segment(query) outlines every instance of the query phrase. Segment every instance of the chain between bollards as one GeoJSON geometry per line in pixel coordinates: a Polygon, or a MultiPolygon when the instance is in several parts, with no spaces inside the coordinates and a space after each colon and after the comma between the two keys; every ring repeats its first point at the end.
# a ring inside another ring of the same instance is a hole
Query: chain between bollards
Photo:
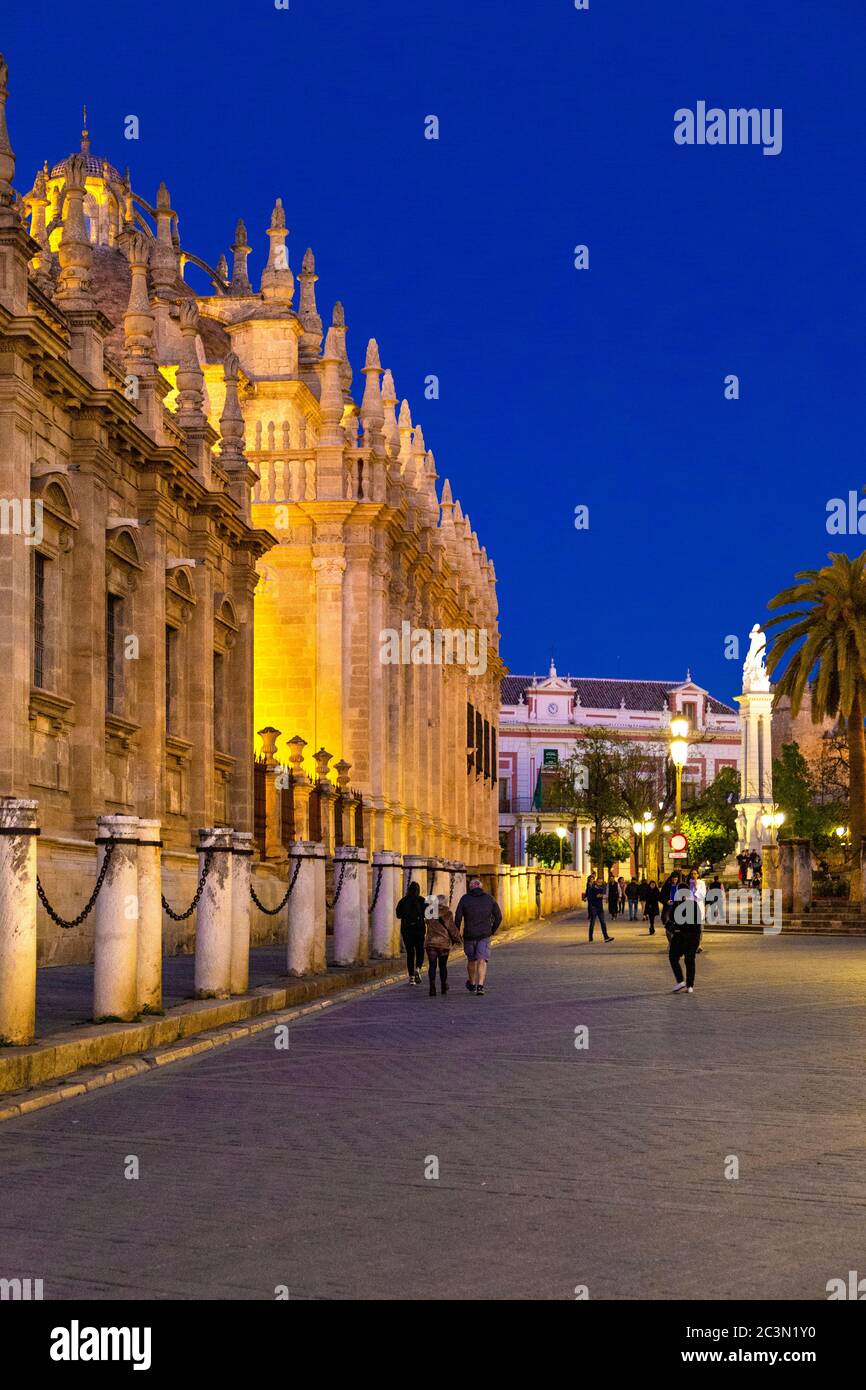
{"type": "Polygon", "coordinates": [[[334,898],[331,902],[326,902],[326,908],[330,910],[335,907],[339,899],[342,889],[347,866],[350,861],[344,859],[340,876],[334,898]]]}
{"type": "Polygon", "coordinates": [[[117,841],[109,839],[106,842],[106,852],[96,882],[94,889],[89,900],[77,917],[68,920],[61,917],[50,905],[38,875],[36,880],[37,894],[49,917],[62,929],[70,929],[79,925],[87,918],[94,906],[106,875],[107,869],[117,841]]]}
{"type": "Polygon", "coordinates": [[[209,849],[205,853],[204,863],[195,894],[190,905],[184,913],[175,913],[168,903],[164,895],[161,898],[162,906],[167,915],[174,921],[184,921],[190,916],[197,906],[204,888],[211,864],[213,854],[213,850],[209,849]]]}
{"type": "Polygon", "coordinates": [[[268,908],[259,900],[250,882],[250,895],[255,906],[265,914],[275,916],[285,907],[297,881],[302,861],[300,855],[296,861],[294,872],[285,894],[279,904],[273,908],[268,908]]]}
{"type": "Polygon", "coordinates": [[[371,915],[377,902],[381,886],[384,866],[380,865],[379,867],[379,871],[373,898],[368,911],[371,915]]]}

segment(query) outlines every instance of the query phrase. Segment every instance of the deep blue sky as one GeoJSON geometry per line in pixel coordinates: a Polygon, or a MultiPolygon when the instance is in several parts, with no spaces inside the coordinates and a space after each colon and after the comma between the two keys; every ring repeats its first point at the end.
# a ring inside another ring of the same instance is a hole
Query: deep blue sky
{"type": "Polygon", "coordinates": [[[861,0],[594,0],[586,13],[563,0],[294,0],[284,13],[269,0],[177,0],[163,9],[99,0],[72,5],[43,0],[32,17],[6,8],[0,39],[10,65],[10,129],[22,191],[45,156],[52,162],[78,146],[81,102],[87,101],[93,151],[131,169],[135,190],[151,199],[161,177],[168,182],[185,246],[212,263],[229,244],[238,215],[247,221],[256,284],[274,195],[284,198],[294,272],[308,243],[316,250],[320,311],[344,299],[355,372],[372,335],[496,566],[504,658],[514,672],[544,670],[553,651],[560,670],[589,676],[694,677],[724,699],[739,689],[739,664],[723,659],[726,634],[745,634],[797,568],[821,564],[829,548],[861,550],[857,537],[831,539],[825,531],[826,500],[863,487],[866,420],[866,122],[866,17],[861,0]],[[682,148],[673,143],[673,112],[703,99],[716,106],[783,107],[783,152],[770,158],[754,147],[682,148]],[[423,139],[424,116],[435,113],[442,123],[439,142],[423,139]],[[590,245],[590,271],[573,269],[574,244],[590,245]],[[123,117],[140,116],[141,140],[123,140],[123,117]],[[724,400],[723,377],[740,375],[741,400],[724,400]],[[573,529],[575,504],[590,506],[590,531],[573,529]],[[441,400],[423,400],[426,374],[440,376],[441,400]]]}

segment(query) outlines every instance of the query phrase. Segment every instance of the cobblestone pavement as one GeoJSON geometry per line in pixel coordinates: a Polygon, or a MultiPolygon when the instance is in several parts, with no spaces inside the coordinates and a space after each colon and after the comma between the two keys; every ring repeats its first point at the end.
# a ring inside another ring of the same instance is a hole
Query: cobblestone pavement
{"type": "Polygon", "coordinates": [[[614,925],[615,944],[587,943],[584,921],[574,916],[503,947],[492,956],[489,992],[480,1000],[463,989],[462,957],[452,956],[452,989],[445,999],[399,984],[298,1022],[282,1051],[271,1033],[3,1125],[0,1131],[0,1277],[43,1278],[46,1297],[272,1298],[282,1284],[293,1298],[573,1298],[576,1285],[587,1284],[591,1298],[824,1298],[827,1279],[866,1269],[866,944],[859,939],[713,934],[699,959],[696,994],[673,996],[662,934],[649,939],[643,926],[614,925]],[[588,1049],[574,1047],[579,1027],[588,1027],[588,1049]],[[125,1178],[131,1155],[138,1159],[139,1179],[125,1178]]]}

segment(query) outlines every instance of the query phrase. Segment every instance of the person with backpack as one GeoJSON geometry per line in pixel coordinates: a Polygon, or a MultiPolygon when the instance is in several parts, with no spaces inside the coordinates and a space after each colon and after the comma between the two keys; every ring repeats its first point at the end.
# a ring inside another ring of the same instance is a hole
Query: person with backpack
{"type": "Polygon", "coordinates": [[[645,903],[646,911],[646,916],[649,922],[649,935],[655,934],[655,919],[659,911],[660,901],[660,891],[655,880],[651,880],[647,887],[645,903]]]}
{"type": "Polygon", "coordinates": [[[461,945],[461,937],[445,895],[438,894],[438,914],[427,920],[426,929],[425,948],[429,964],[428,976],[430,996],[436,997],[436,976],[438,967],[442,996],[448,992],[448,976],[447,965],[451,947],[461,945]]]}
{"type": "Polygon", "coordinates": [[[395,912],[401,924],[401,936],[406,952],[408,976],[410,985],[416,986],[421,984],[421,965],[423,960],[426,930],[426,902],[422,896],[419,883],[413,880],[409,885],[407,894],[398,902],[395,912]]]}
{"type": "Polygon", "coordinates": [[[701,929],[697,899],[693,891],[687,885],[676,890],[668,920],[669,940],[669,960],[676,982],[673,992],[694,992],[696,956],[699,946],[701,929]],[[679,962],[685,958],[685,979],[679,962]]]}
{"type": "Polygon", "coordinates": [[[481,880],[476,877],[470,880],[469,891],[460,898],[455,915],[455,925],[459,933],[462,927],[464,951],[467,961],[467,974],[466,989],[478,996],[484,995],[491,936],[497,931],[502,919],[502,913],[496,900],[484,890],[481,880]]]}

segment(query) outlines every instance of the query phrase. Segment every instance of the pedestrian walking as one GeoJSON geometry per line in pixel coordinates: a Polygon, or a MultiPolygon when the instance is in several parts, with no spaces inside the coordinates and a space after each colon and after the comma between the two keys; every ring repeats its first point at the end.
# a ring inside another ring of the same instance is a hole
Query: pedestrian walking
{"type": "Polygon", "coordinates": [[[699,929],[697,953],[702,953],[701,941],[705,916],[705,903],[707,890],[705,882],[701,876],[699,870],[696,866],[690,872],[687,884],[688,889],[695,903],[695,919],[699,929]]]}
{"type": "Polygon", "coordinates": [[[655,919],[659,912],[660,900],[660,891],[655,880],[651,880],[647,887],[645,904],[646,908],[646,916],[649,922],[649,935],[655,934],[655,919]]]}
{"type": "Polygon", "coordinates": [[[409,985],[421,985],[421,967],[423,960],[426,929],[426,901],[421,895],[419,882],[411,881],[407,893],[398,903],[395,912],[401,924],[401,936],[406,953],[409,985]]]}
{"type": "Polygon", "coordinates": [[[499,927],[502,919],[501,911],[495,899],[485,891],[480,879],[474,878],[470,880],[469,890],[459,901],[455,916],[455,924],[458,932],[462,929],[464,951],[467,961],[467,974],[466,989],[479,996],[484,994],[491,938],[499,927]]]}
{"type": "Polygon", "coordinates": [[[587,884],[587,899],[589,918],[589,941],[592,942],[595,922],[598,921],[605,941],[614,941],[613,937],[608,934],[604,908],[605,904],[605,892],[603,884],[597,880],[592,874],[587,884]]]}
{"type": "Polygon", "coordinates": [[[669,920],[670,932],[669,961],[676,981],[673,992],[678,993],[684,990],[690,993],[694,992],[695,972],[695,961],[700,939],[700,928],[697,918],[697,900],[687,886],[677,890],[669,920]],[[685,959],[685,980],[680,962],[685,959]]]}
{"type": "Polygon", "coordinates": [[[717,874],[715,874],[707,890],[705,908],[705,918],[708,925],[723,925],[726,917],[726,902],[725,891],[717,874]]]}
{"type": "Polygon", "coordinates": [[[625,889],[625,895],[628,905],[629,921],[635,921],[637,917],[640,889],[637,879],[633,876],[625,889]]]}
{"type": "Polygon", "coordinates": [[[438,914],[427,920],[425,942],[425,948],[428,960],[429,994],[436,997],[436,977],[438,968],[442,996],[448,992],[448,960],[451,948],[461,944],[461,937],[445,895],[438,894],[438,914]]]}
{"type": "Polygon", "coordinates": [[[648,883],[645,877],[642,877],[638,890],[638,900],[642,915],[643,920],[646,920],[648,915],[647,910],[648,883]]]}
{"type": "Polygon", "coordinates": [[[612,920],[616,919],[619,909],[619,886],[611,870],[608,877],[607,889],[608,911],[612,920]]]}
{"type": "Polygon", "coordinates": [[[626,883],[624,877],[620,876],[617,880],[618,898],[618,915],[624,916],[626,911],[627,903],[626,883]]]}
{"type": "Polygon", "coordinates": [[[660,891],[661,913],[661,922],[666,932],[669,942],[671,934],[669,927],[669,919],[671,915],[673,900],[679,887],[680,873],[674,869],[664,882],[660,891]]]}

